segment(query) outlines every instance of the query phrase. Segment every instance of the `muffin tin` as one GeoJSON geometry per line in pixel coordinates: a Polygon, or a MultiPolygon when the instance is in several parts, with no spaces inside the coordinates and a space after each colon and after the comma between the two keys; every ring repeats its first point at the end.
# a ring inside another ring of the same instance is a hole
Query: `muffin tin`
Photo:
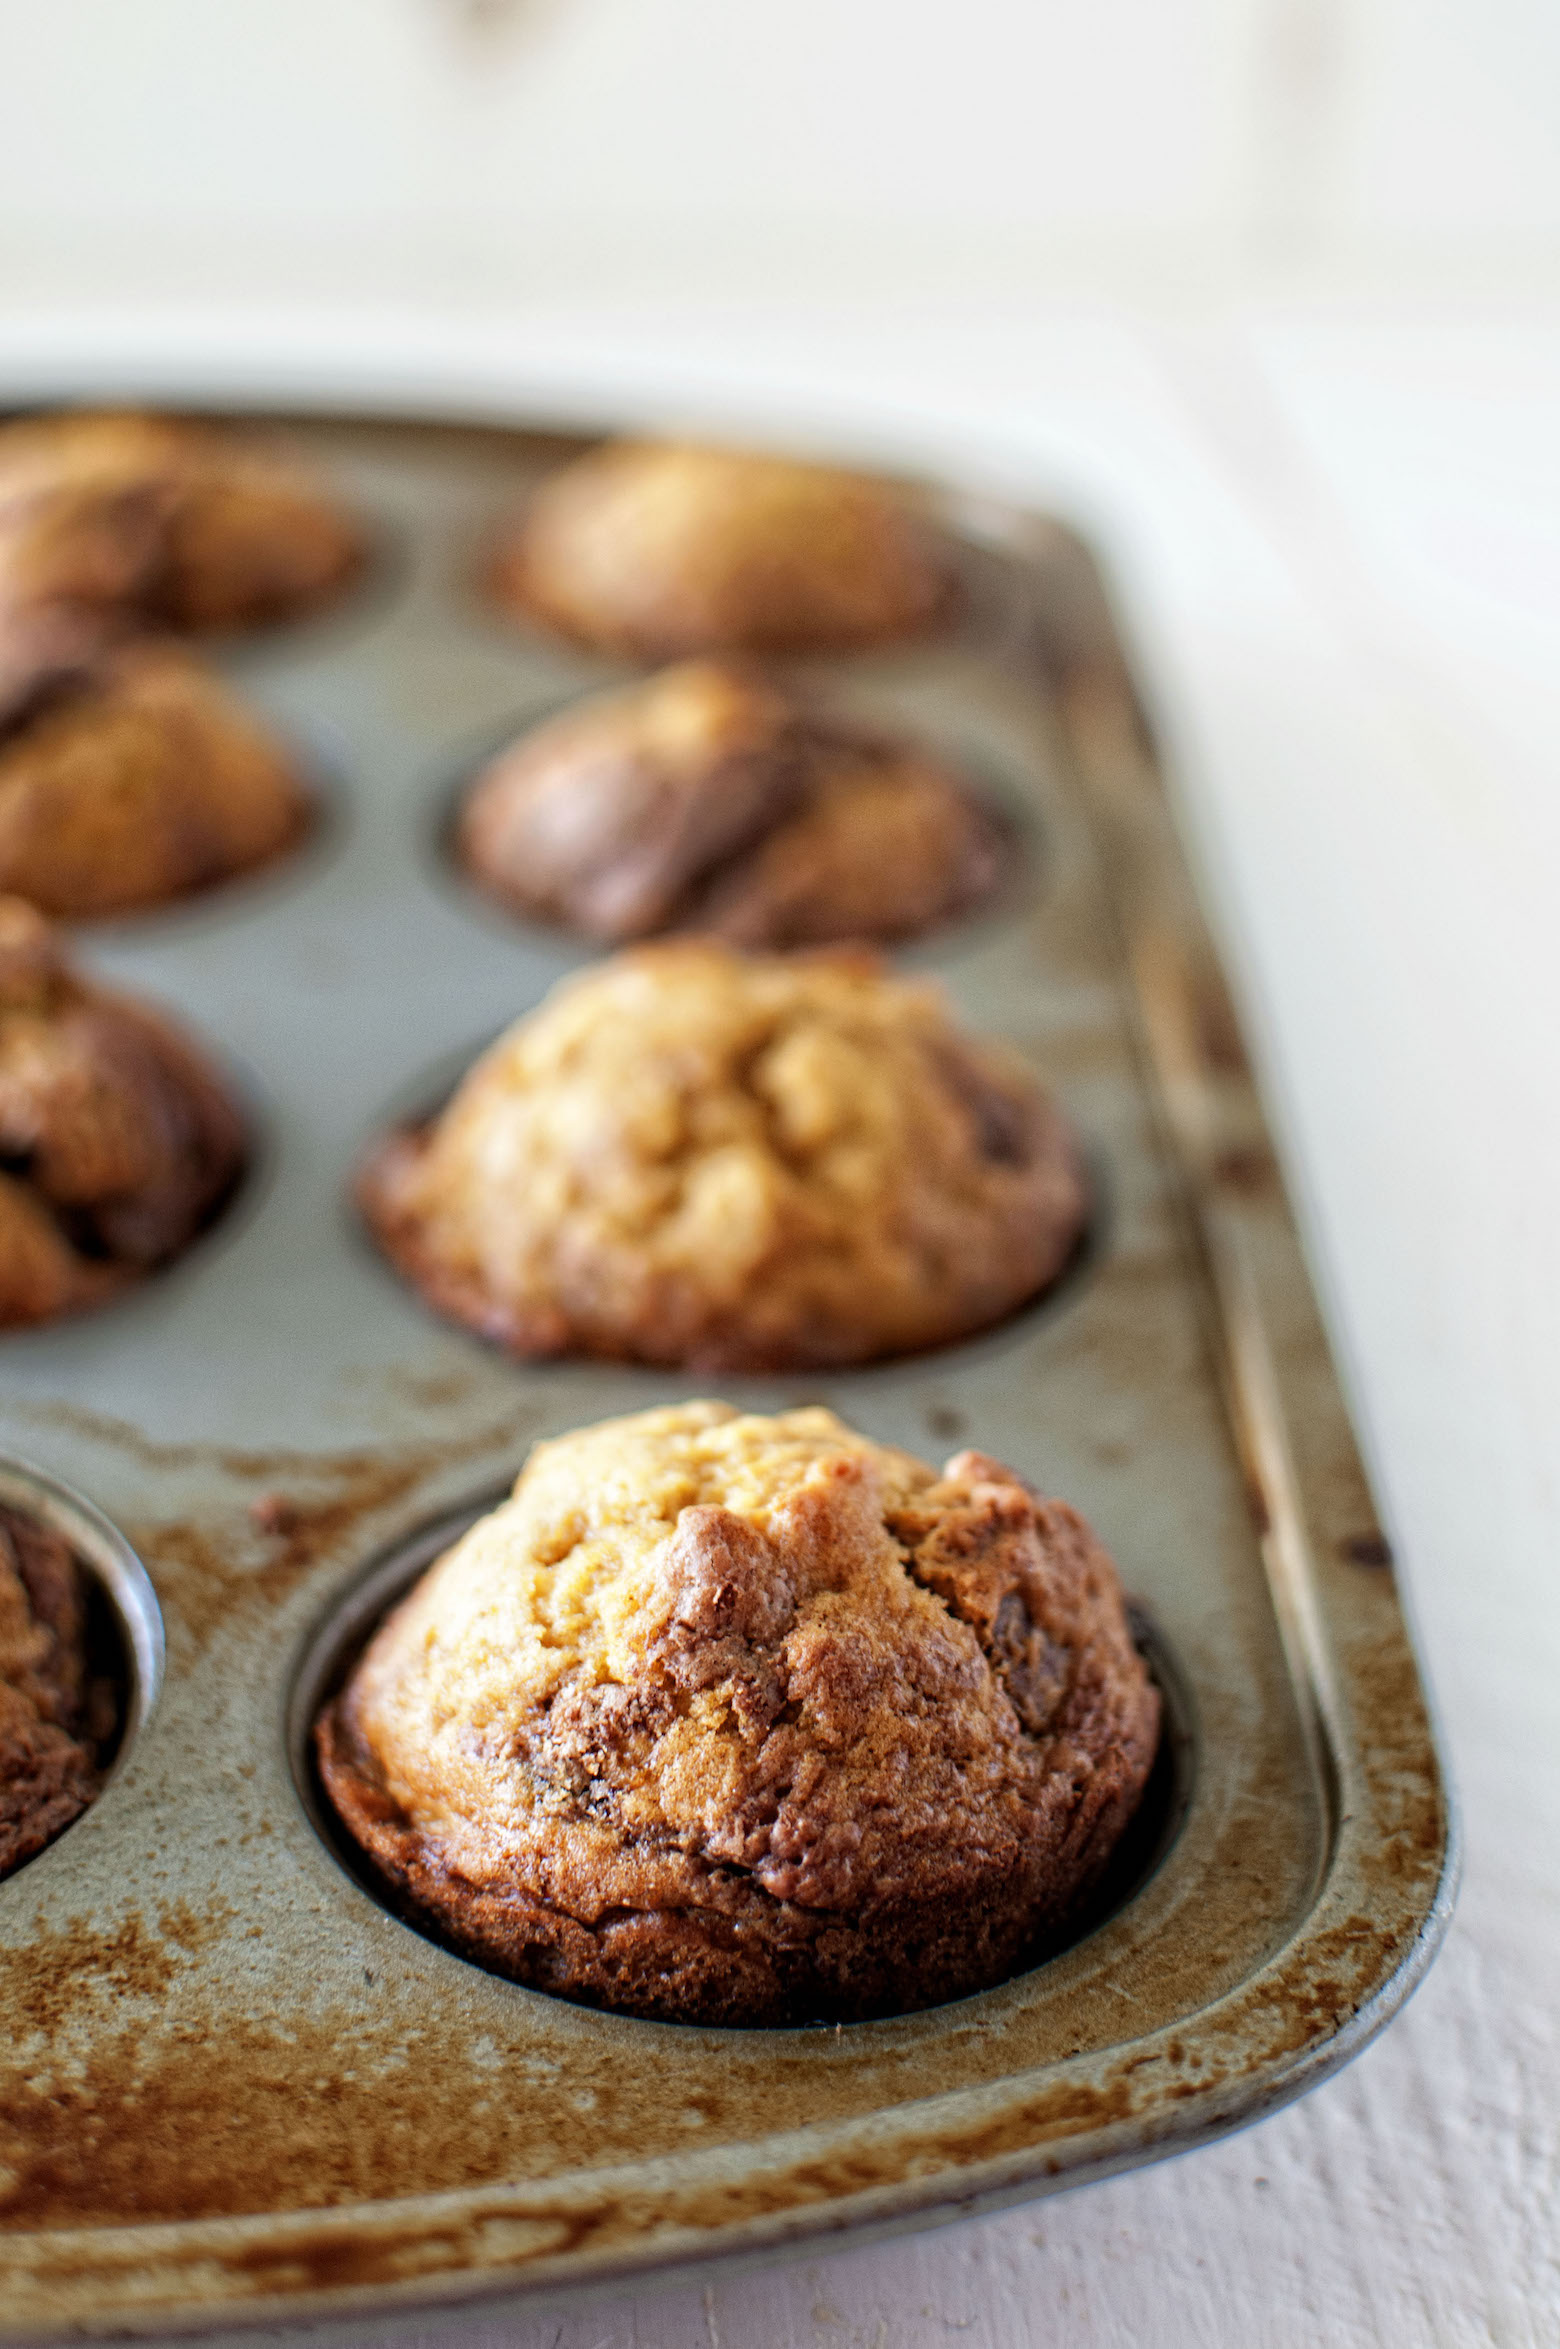
{"type": "Polygon", "coordinates": [[[223,666],[313,756],[338,811],[330,850],[248,888],[81,934],[89,967],[178,1009],[246,1082],[262,1130],[265,1182],[184,1262],[94,1317],[0,1340],[0,1450],[26,1461],[0,1483],[107,1513],[88,1560],[117,1560],[138,1697],[113,1781],[87,1815],[0,1889],[0,2336],[227,2325],[598,2288],[646,2271],[959,2213],[1150,2159],[1255,2117],[1344,2061],[1396,2008],[1430,1959],[1450,1910],[1449,1810],[1398,1595],[1239,1038],[1092,560],[1058,525],[932,493],[966,543],[971,590],[956,628],[919,646],[787,665],[852,711],[925,731],[1020,812],[1029,860],[1001,907],[896,958],[944,979],[965,1019],[1031,1050],[1084,1134],[1096,1183],[1091,1244],[1054,1294],[983,1337],[911,1360],[808,1378],[721,1380],[575,1362],[522,1367],[430,1317],[368,1245],[348,1200],[353,1161],[387,1119],[436,1099],[476,1048],[592,950],[494,914],[443,861],[451,783],[505,727],[626,672],[513,632],[474,602],[469,582],[485,528],[565,446],[516,432],[316,422],[299,437],[391,549],[383,577],[332,618],[230,646],[223,666]],[[512,1477],[535,1437],[702,1389],[760,1409],[824,1400],[866,1433],[938,1458],[974,1442],[1086,1511],[1136,1594],[1171,1721],[1152,1812],[1086,1936],[990,1993],[925,2013],[841,2029],[722,2033],[588,2012],[486,1975],[391,1916],[328,1838],[306,1765],[311,1702],[378,1606],[512,1477]]]}

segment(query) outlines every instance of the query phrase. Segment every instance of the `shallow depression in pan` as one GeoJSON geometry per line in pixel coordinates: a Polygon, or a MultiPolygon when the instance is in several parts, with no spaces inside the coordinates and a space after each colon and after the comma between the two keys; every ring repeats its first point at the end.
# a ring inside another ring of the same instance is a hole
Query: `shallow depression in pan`
{"type": "MultiPolygon", "coordinates": [[[[315,1759],[313,1728],[322,1707],[337,1692],[379,1624],[420,1577],[475,1523],[508,1496],[508,1485],[438,1516],[373,1561],[335,1601],[308,1633],[291,1674],[284,1731],[294,1787],[307,1820],[344,1875],[405,1927],[465,1964],[477,1965],[387,1882],[345,1829],[327,1796],[315,1759]]],[[[1143,1891],[1167,1860],[1186,1820],[1194,1792],[1198,1741],[1191,1687],[1159,1624],[1140,1603],[1128,1602],[1134,1642],[1162,1699],[1159,1747],[1141,1800],[1084,1908],[1063,1933],[1034,1946],[1010,1976],[973,1997],[987,1997],[1026,1976],[1101,1929],[1143,1891]]],[[[614,2014],[614,2023],[655,2031],[684,2027],[614,2014]]],[[[897,2018],[883,2017],[842,2027],[865,2032],[897,2018]]],[[[516,1995],[554,1995],[515,1984],[516,1995]]],[[[786,2028],[837,2028],[819,2024],[786,2028]]],[[[950,2002],[962,2010],[972,2000],[950,2002]]]]}
{"type": "Polygon", "coordinates": [[[38,1852],[0,1880],[0,1901],[19,1876],[58,1848],[74,1827],[98,1808],[123,1767],[156,1702],[162,1682],[165,1649],[162,1616],[153,1587],[135,1552],[111,1521],[78,1491],[26,1461],[0,1457],[0,1504],[62,1536],[89,1577],[86,1641],[89,1671],[109,1681],[116,1702],[114,1723],[100,1747],[104,1778],[92,1803],[38,1852]]]}

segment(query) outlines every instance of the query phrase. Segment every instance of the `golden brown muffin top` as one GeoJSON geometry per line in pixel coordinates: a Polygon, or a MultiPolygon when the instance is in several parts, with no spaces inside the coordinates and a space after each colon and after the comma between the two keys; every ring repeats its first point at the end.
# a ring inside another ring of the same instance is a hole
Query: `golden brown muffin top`
{"type": "Polygon", "coordinates": [[[1085,1865],[1066,1845],[1079,1791],[1096,1775],[1136,1791],[1153,1750],[1158,1703],[1132,1645],[1115,1570],[1073,1511],[1042,1499],[993,1459],[962,1452],[942,1470],[857,1434],[821,1407],[764,1417],[698,1401],[606,1422],[536,1447],[508,1500],[464,1535],[381,1628],[349,1678],[336,1725],[385,1806],[449,1875],[480,1888],[510,1881],[578,1919],[688,1908],[706,1871],[740,1871],[767,1900],[866,1921],[926,1898],[1016,1902],[1017,1918],[1062,1910],[1085,1865]]]}
{"type": "Polygon", "coordinates": [[[264,865],[298,844],[310,824],[311,804],[289,754],[211,671],[177,644],[113,640],[68,607],[42,607],[0,628],[0,892],[24,896],[51,916],[94,917],[160,904],[264,865]]]}
{"type": "Polygon", "coordinates": [[[359,528],[275,447],[260,437],[173,416],[126,412],[73,411],[26,419],[0,428],[0,603],[9,609],[57,602],[122,616],[139,624],[195,629],[232,627],[289,616],[331,597],[361,569],[365,549],[359,528]]]}
{"type": "Polygon", "coordinates": [[[20,899],[0,900],[0,1325],[44,1320],[96,1301],[177,1252],[200,1230],[236,1181],[244,1156],[244,1124],[219,1079],[193,1047],[159,1016],[122,996],[94,987],[75,972],[47,921],[20,899]]]}
{"type": "Polygon", "coordinates": [[[498,601],[597,649],[657,659],[704,651],[829,649],[891,640],[927,629],[947,605],[949,566],[930,529],[893,493],[877,483],[821,466],[694,444],[623,441],[590,451],[544,482],[521,521],[499,542],[489,576],[498,601]]]}
{"type": "Polygon", "coordinates": [[[456,855],[480,887],[520,909],[615,942],[672,927],[708,930],[748,946],[875,942],[918,933],[969,909],[999,880],[1001,835],[994,819],[953,773],[913,745],[821,714],[738,661],[701,659],[677,663],[636,684],[588,699],[518,738],[483,771],[462,801],[456,855]]]}
{"type": "Polygon", "coordinates": [[[707,940],[632,949],[567,981],[483,1055],[431,1128],[392,1139],[365,1171],[363,1203],[384,1245],[436,1304],[523,1352],[573,1351],[738,1367],[858,1360],[928,1345],[983,1326],[1033,1294],[1066,1261],[1085,1218],[1085,1191],[1068,1130],[1027,1064],[1008,1048],[961,1034],[937,984],[893,978],[867,955],[745,956],[707,940]]]}

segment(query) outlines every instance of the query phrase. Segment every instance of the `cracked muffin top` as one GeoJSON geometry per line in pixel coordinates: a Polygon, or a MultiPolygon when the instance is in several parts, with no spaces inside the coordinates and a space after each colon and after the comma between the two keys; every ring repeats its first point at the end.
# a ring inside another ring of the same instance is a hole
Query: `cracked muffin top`
{"type": "Polygon", "coordinates": [[[820,1407],[762,1417],[701,1401],[608,1422],[537,1446],[507,1501],[467,1532],[385,1622],[316,1726],[322,1776],[347,1827],[412,1906],[479,1961],[559,1994],[671,2021],[794,2023],[901,2011],[989,1986],[1076,1914],[1140,1797],[1157,1743],[1159,1699],[1133,1646],[1115,1567],[1080,1517],[978,1452],[961,1452],[942,1470],[856,1434],[820,1407]]]}
{"type": "Polygon", "coordinates": [[[0,606],[64,604],[112,614],[134,625],[179,630],[231,629],[296,617],[336,597],[362,569],[366,550],[358,524],[266,437],[156,414],[81,411],[25,419],[0,428],[0,606]]]}
{"type": "Polygon", "coordinates": [[[0,1503],[0,1879],[42,1849],[94,1800],[102,1779],[101,1757],[118,1726],[118,1704],[110,1681],[92,1674],[87,1653],[86,1577],[67,1543],[59,1533],[0,1503]]]}
{"type": "Polygon", "coordinates": [[[883,941],[918,935],[971,909],[995,889],[1003,866],[1004,831],[960,779],[911,743],[817,714],[751,670],[730,661],[689,660],[633,686],[592,698],[517,739],[482,772],[464,798],[457,825],[457,858],[479,887],[520,910],[613,942],[672,928],[694,928],[760,947],[883,941]]]}
{"type": "Polygon", "coordinates": [[[52,930],[30,905],[0,897],[0,1327],[43,1322],[100,1302],[180,1252],[215,1215],[239,1179],[245,1155],[244,1122],[215,1071],[166,1019],[126,997],[94,987],[74,972],[52,930]]]}
{"type": "Polygon", "coordinates": [[[215,675],[177,646],[117,642],[91,617],[59,605],[8,616],[0,629],[0,892],[23,896],[51,916],[95,917],[161,904],[266,865],[299,844],[311,821],[312,805],[289,757],[215,675]]]}
{"type": "Polygon", "coordinates": [[[1087,1201],[1077,1153],[1064,1120],[1022,1057],[957,1028],[938,985],[893,978],[868,955],[746,956],[713,941],[687,940],[629,950],[565,982],[485,1053],[431,1124],[394,1133],[368,1157],[358,1195],[380,1245],[436,1308],[524,1355],[575,1353],[734,1370],[858,1362],[938,1344],[982,1328],[1033,1296],[1062,1270],[1083,1228],[1087,1201]]]}
{"type": "Polygon", "coordinates": [[[929,525],[883,485],[828,468],[744,452],[686,444],[626,440],[590,450],[544,482],[519,520],[499,538],[489,566],[489,588],[501,606],[599,650],[652,660],[722,650],[794,651],[865,646],[924,632],[949,608],[950,560],[929,525]]]}

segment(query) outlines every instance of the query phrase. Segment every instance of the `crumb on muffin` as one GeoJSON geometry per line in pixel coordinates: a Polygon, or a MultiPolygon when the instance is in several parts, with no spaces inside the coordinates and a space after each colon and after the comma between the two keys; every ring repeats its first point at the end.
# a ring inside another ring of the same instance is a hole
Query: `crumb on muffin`
{"type": "Polygon", "coordinates": [[[383,1624],[315,1726],[324,1786],[347,1828],[408,1905],[472,1958],[538,1989],[670,2022],[792,2024],[902,2012],[990,1987],[1076,1917],[1138,1802],[1157,1747],[1159,1698],[1133,1645],[1115,1566],[1079,1515],[976,1451],[935,1467],[855,1433],[824,1408],[763,1417],[700,1401],[606,1422],[536,1447],[509,1500],[470,1529],[383,1624]]]}
{"type": "Polygon", "coordinates": [[[366,1160],[358,1196],[380,1245],[433,1306],[525,1356],[577,1353],[730,1370],[855,1363],[943,1343],[989,1325],[1048,1286],[1075,1251],[1088,1211],[1079,1154],[1061,1112],[1018,1053],[959,1030],[937,985],[895,978],[867,955],[747,956],[713,941],[688,939],[629,950],[565,982],[491,1046],[428,1125],[392,1132],[366,1160]]]}

